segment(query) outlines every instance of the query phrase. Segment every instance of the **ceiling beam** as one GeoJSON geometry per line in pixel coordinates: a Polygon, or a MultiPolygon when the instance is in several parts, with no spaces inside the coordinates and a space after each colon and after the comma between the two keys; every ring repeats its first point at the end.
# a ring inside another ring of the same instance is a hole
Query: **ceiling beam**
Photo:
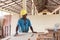
{"type": "MultiPolygon", "coordinates": [[[[4,8],[5,8],[10,6],[17,10],[20,10],[11,5],[14,5],[14,2],[13,4],[1,7],[4,8]]],[[[22,7],[21,6],[21,8],[22,8],[22,7]]]]}
{"type": "Polygon", "coordinates": [[[17,13],[19,13],[15,11],[8,8],[5,9],[7,9],[11,11],[12,12],[17,13]]]}
{"type": "Polygon", "coordinates": [[[55,9],[52,13],[54,13],[59,10],[60,10],[60,5],[59,7],[55,9]]]}
{"type": "MultiPolygon", "coordinates": [[[[10,2],[8,3],[3,3],[6,5],[1,5],[0,7],[6,6],[9,5],[16,3],[14,2],[10,2]]],[[[17,3],[22,3],[20,1],[17,3]]]]}
{"type": "Polygon", "coordinates": [[[9,7],[5,7],[8,8],[7,11],[8,9],[13,10],[17,12],[19,12],[19,10],[13,9],[9,7]]]}
{"type": "Polygon", "coordinates": [[[3,3],[6,5],[1,5],[1,7],[7,5],[11,3],[12,3],[14,2],[10,2],[8,3],[3,3]]]}
{"type": "Polygon", "coordinates": [[[60,5],[60,3],[57,2],[53,0],[49,0],[58,5],[60,5]]]}
{"type": "Polygon", "coordinates": [[[4,8],[9,7],[15,9],[19,11],[20,10],[11,5],[15,5],[13,4],[5,7],[1,7],[4,8]]]}

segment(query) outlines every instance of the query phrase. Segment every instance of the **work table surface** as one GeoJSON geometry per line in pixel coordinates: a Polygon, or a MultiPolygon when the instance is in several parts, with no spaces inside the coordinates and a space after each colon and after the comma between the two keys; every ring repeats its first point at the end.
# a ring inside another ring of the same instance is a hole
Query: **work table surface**
{"type": "Polygon", "coordinates": [[[32,33],[23,33],[19,34],[15,36],[9,36],[5,38],[1,39],[2,40],[30,40],[28,39],[32,40],[36,40],[36,35],[38,34],[32,33]]]}

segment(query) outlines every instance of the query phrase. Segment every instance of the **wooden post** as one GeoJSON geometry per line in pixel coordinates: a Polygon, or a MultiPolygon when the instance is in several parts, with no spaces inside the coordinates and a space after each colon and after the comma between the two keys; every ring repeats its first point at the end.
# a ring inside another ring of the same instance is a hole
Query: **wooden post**
{"type": "Polygon", "coordinates": [[[23,9],[27,10],[26,4],[26,0],[21,1],[23,2],[23,6],[22,4],[23,8],[23,9]]]}

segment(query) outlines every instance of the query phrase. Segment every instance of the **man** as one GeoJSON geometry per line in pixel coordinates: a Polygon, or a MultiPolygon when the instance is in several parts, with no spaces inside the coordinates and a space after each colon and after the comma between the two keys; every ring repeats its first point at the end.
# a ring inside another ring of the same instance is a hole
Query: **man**
{"type": "Polygon", "coordinates": [[[21,10],[21,13],[20,13],[22,16],[23,17],[18,20],[18,24],[16,28],[16,34],[18,34],[18,30],[21,32],[27,33],[29,30],[29,26],[31,30],[34,34],[36,32],[34,32],[30,21],[27,17],[27,11],[25,10],[21,10]]]}

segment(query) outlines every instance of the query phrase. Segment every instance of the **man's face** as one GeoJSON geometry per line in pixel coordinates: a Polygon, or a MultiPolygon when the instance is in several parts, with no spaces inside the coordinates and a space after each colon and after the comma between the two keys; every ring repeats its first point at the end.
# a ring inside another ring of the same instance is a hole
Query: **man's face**
{"type": "Polygon", "coordinates": [[[27,16],[27,14],[23,15],[23,18],[26,18],[27,16]]]}

